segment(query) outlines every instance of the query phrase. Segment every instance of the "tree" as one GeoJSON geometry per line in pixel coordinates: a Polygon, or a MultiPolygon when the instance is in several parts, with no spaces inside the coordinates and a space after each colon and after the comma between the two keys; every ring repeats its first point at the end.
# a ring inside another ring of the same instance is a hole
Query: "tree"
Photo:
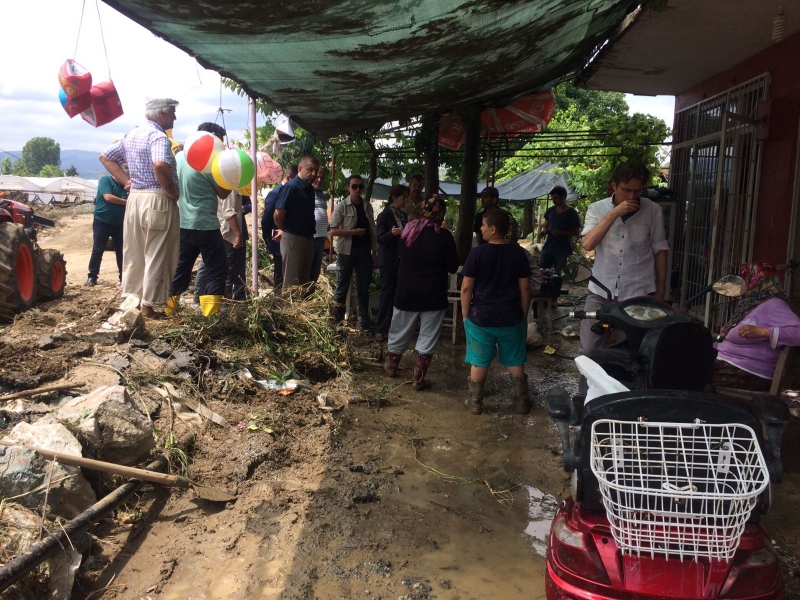
{"type": "Polygon", "coordinates": [[[70,165],[69,169],[66,170],[66,176],[74,177],[78,177],[79,175],[78,171],[74,165],[70,165]]]}
{"type": "Polygon", "coordinates": [[[12,174],[13,167],[10,157],[6,156],[2,161],[0,165],[0,172],[5,175],[12,174]]]}
{"type": "Polygon", "coordinates": [[[577,208],[582,214],[590,202],[605,197],[607,185],[616,166],[626,160],[637,159],[650,166],[656,166],[659,146],[670,133],[664,121],[651,115],[627,113],[628,106],[622,93],[582,90],[568,83],[555,87],[556,111],[548,127],[549,132],[587,132],[573,141],[566,136],[557,142],[543,137],[541,141],[530,141],[514,156],[506,160],[498,171],[496,180],[501,181],[533,168],[543,162],[555,163],[570,176],[570,186],[581,196],[577,208]],[[536,156],[538,150],[543,156],[536,156]]]}
{"type": "Polygon", "coordinates": [[[53,178],[57,178],[62,177],[62,171],[58,166],[47,164],[42,167],[37,176],[40,177],[53,178]]]}
{"type": "Polygon", "coordinates": [[[59,167],[61,163],[60,154],[60,145],[51,138],[43,137],[35,137],[26,142],[22,150],[22,159],[30,172],[35,173],[39,173],[45,165],[52,165],[59,167]]]}
{"type": "Polygon", "coordinates": [[[34,175],[27,166],[24,160],[20,159],[14,161],[12,167],[12,174],[17,176],[24,177],[29,177],[34,175]]]}

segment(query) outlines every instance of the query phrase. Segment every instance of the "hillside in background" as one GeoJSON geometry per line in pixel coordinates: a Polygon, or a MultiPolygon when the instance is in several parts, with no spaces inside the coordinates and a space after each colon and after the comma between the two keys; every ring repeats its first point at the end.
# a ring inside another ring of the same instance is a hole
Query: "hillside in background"
{"type": "MultiPolygon", "coordinates": [[[[61,169],[66,170],[73,164],[78,172],[80,177],[88,179],[97,179],[106,173],[98,159],[100,151],[70,150],[61,150],[61,169]]],[[[13,161],[22,155],[22,150],[7,152],[0,151],[0,162],[7,156],[13,161]]]]}

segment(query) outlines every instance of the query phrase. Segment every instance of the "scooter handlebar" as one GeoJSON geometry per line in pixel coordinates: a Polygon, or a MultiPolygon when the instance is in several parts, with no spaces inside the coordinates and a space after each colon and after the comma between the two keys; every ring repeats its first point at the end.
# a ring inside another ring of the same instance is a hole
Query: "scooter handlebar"
{"type": "Polygon", "coordinates": [[[574,310],[569,313],[569,318],[584,319],[597,319],[597,311],[574,310]]]}

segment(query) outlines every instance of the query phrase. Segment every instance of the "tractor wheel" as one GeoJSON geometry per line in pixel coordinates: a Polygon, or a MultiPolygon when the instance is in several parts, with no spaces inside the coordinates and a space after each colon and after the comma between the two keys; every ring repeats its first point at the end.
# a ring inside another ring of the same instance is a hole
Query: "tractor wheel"
{"type": "Polygon", "coordinates": [[[35,303],[37,288],[33,246],[22,226],[12,223],[0,223],[0,316],[7,317],[17,312],[30,309],[35,303]]]}
{"type": "Polygon", "coordinates": [[[38,295],[40,300],[47,300],[59,298],[63,296],[66,283],[66,263],[61,252],[53,249],[43,250],[37,255],[37,279],[38,295]]]}

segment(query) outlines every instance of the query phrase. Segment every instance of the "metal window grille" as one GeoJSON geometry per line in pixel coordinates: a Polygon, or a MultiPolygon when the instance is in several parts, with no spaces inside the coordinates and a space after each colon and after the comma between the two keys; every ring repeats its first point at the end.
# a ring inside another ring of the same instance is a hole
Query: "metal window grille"
{"type": "MultiPolygon", "coordinates": [[[[672,299],[681,305],[689,298],[722,275],[738,271],[739,264],[750,261],[752,249],[753,226],[757,197],[757,183],[760,160],[760,146],[755,139],[755,121],[759,101],[767,97],[769,77],[765,74],[676,113],[670,181],[678,199],[678,225],[673,250],[672,299]]],[[[712,331],[718,331],[729,318],[734,304],[729,299],[708,295],[690,307],[712,331]]]]}
{"type": "Polygon", "coordinates": [[[706,558],[729,561],[733,558],[746,522],[759,496],[767,487],[769,480],[768,470],[753,429],[740,424],[672,423],[634,421],[598,420],[593,423],[590,454],[592,471],[597,478],[613,537],[624,554],[676,557],[680,560],[706,558]]]}

